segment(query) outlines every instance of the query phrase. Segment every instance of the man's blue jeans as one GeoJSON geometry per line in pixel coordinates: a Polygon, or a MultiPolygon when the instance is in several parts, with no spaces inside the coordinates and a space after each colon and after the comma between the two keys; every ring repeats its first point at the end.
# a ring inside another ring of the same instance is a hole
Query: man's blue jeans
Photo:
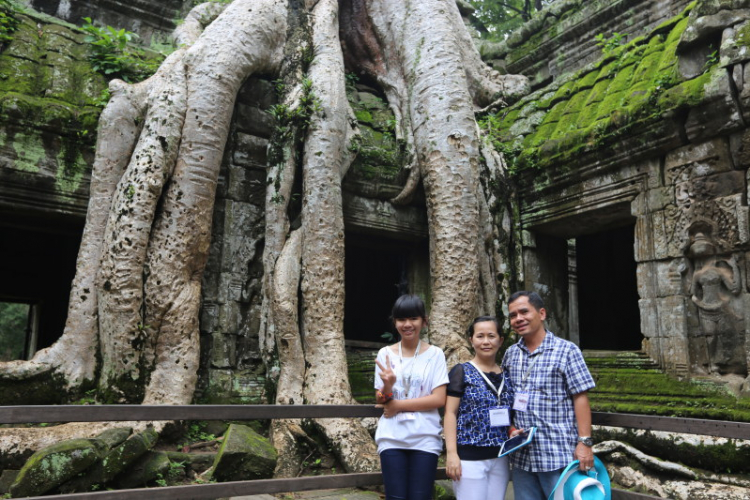
{"type": "Polygon", "coordinates": [[[514,498],[518,500],[547,500],[552,492],[559,479],[564,468],[556,470],[544,472],[530,472],[517,468],[513,468],[511,474],[514,494],[514,498]]]}
{"type": "Polygon", "coordinates": [[[438,455],[424,451],[404,449],[388,449],[380,453],[381,469],[385,488],[386,500],[432,500],[433,488],[437,467],[438,455]]]}

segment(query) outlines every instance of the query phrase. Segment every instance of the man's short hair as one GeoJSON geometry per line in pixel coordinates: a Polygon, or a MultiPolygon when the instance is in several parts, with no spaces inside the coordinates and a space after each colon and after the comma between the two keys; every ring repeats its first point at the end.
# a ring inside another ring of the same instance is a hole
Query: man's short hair
{"type": "Polygon", "coordinates": [[[544,308],[544,303],[542,299],[537,292],[529,291],[517,291],[510,296],[508,300],[508,305],[509,305],[521,297],[527,297],[530,304],[538,311],[544,308]]]}

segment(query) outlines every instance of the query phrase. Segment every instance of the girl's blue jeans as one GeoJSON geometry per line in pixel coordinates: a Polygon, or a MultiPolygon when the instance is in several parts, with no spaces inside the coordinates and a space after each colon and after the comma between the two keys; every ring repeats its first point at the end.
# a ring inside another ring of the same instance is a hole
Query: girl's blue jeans
{"type": "Polygon", "coordinates": [[[385,488],[386,500],[431,500],[437,467],[438,455],[424,451],[403,449],[388,449],[380,453],[381,468],[385,488]]]}

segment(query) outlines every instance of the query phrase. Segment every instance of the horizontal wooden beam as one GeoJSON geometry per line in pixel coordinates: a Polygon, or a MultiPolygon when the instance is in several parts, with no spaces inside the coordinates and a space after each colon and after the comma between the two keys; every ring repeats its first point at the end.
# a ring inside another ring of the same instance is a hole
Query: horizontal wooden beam
{"type": "Polygon", "coordinates": [[[632,414],[592,412],[592,423],[598,425],[670,432],[713,436],[729,438],[750,440],[750,423],[701,419],[632,414]]]}
{"type": "MultiPolygon", "coordinates": [[[[118,490],[35,497],[31,497],[27,500],[137,500],[145,497],[149,500],[212,500],[226,497],[335,489],[382,485],[382,477],[380,471],[371,473],[356,473],[284,479],[275,479],[246,481],[140,489],[118,490]]],[[[612,490],[612,500],[643,500],[659,498],[621,490],[612,490]]],[[[447,479],[444,467],[437,470],[437,479],[447,479]]]]}
{"type": "Polygon", "coordinates": [[[0,423],[14,424],[27,423],[127,421],[207,420],[263,420],[268,419],[378,417],[382,416],[382,410],[370,405],[358,405],[353,405],[47,405],[25,406],[0,406],[0,423]]]}

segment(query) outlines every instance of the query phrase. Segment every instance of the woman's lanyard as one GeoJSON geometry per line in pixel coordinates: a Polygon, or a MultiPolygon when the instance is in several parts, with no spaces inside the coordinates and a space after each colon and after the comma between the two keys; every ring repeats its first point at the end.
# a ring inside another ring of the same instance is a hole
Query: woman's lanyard
{"type": "MultiPolygon", "coordinates": [[[[489,421],[490,427],[506,427],[510,425],[510,415],[508,407],[501,406],[501,394],[504,387],[505,378],[503,375],[501,384],[497,390],[498,402],[498,406],[494,408],[489,408],[488,411],[489,421]]],[[[490,381],[486,374],[472,361],[469,362],[474,366],[490,388],[494,390],[494,386],[490,381]]]]}
{"type": "Polygon", "coordinates": [[[500,385],[498,389],[495,389],[495,387],[485,373],[472,361],[468,362],[476,369],[488,385],[493,391],[497,391],[498,400],[498,404],[500,404],[501,398],[501,394],[504,387],[505,379],[502,375],[502,380],[500,385]]]}
{"type": "Polygon", "coordinates": [[[399,359],[402,371],[403,377],[403,383],[405,390],[405,398],[409,399],[408,398],[412,380],[413,371],[417,361],[417,358],[420,352],[421,344],[421,339],[419,339],[410,368],[408,376],[405,374],[403,358],[402,353],[402,344],[403,343],[399,342],[399,359]]]}

